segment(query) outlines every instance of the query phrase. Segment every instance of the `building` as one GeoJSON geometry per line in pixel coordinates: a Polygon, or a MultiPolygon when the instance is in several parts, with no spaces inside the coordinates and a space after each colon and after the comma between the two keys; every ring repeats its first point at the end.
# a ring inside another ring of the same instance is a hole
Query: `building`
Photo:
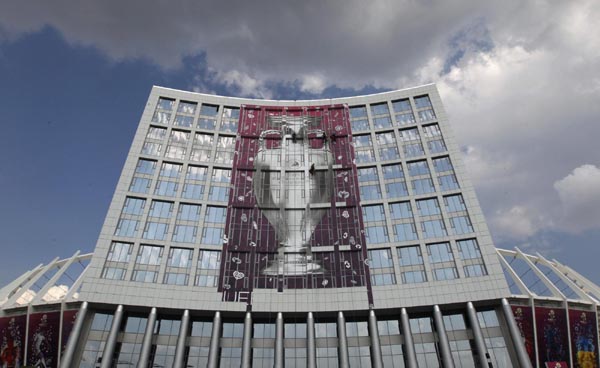
{"type": "Polygon", "coordinates": [[[495,248],[434,85],[356,97],[303,101],[279,101],[233,98],[153,87],[93,254],[79,255],[36,267],[0,290],[0,362],[7,367],[29,365],[61,367],[421,367],[598,367],[598,317],[600,288],[558,261],[495,248]]]}

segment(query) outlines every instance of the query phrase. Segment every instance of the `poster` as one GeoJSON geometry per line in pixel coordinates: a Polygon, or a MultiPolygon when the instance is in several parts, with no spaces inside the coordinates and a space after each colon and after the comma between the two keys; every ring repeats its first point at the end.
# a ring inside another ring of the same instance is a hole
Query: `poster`
{"type": "Polygon", "coordinates": [[[26,315],[5,317],[0,318],[0,367],[5,368],[13,368],[22,367],[24,355],[26,315]]]}
{"type": "Polygon", "coordinates": [[[545,366],[549,363],[553,364],[558,363],[562,365],[570,360],[569,358],[568,335],[565,309],[557,308],[535,307],[536,323],[536,330],[538,341],[538,353],[540,365],[545,366]]]}
{"type": "Polygon", "coordinates": [[[69,337],[73,329],[78,312],[77,310],[68,310],[63,312],[62,330],[61,345],[61,355],[65,351],[67,346],[69,337]]]}
{"type": "Polygon", "coordinates": [[[31,366],[47,368],[57,367],[59,338],[60,312],[50,312],[46,313],[37,313],[29,315],[28,352],[27,363],[31,366]]]}
{"type": "Polygon", "coordinates": [[[575,368],[598,368],[597,326],[596,315],[594,312],[569,309],[569,318],[571,337],[571,346],[573,358],[573,363],[575,368]]]}
{"type": "Polygon", "coordinates": [[[289,107],[242,106],[234,155],[231,193],[228,205],[219,287],[225,301],[236,301],[251,304],[252,289],[271,289],[283,292],[288,289],[355,287],[367,287],[368,299],[372,302],[364,229],[362,221],[357,174],[354,157],[348,107],[343,104],[329,106],[289,107]]]}
{"type": "Polygon", "coordinates": [[[527,306],[515,305],[511,306],[516,323],[522,338],[527,353],[533,366],[535,366],[536,362],[535,355],[535,344],[533,324],[533,320],[532,311],[531,307],[527,306]]]}

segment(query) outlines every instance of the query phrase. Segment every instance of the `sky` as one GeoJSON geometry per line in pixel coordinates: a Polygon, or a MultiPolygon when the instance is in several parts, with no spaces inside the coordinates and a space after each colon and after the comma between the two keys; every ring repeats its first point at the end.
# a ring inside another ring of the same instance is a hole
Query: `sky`
{"type": "Polygon", "coordinates": [[[540,254],[568,265],[600,285],[600,146],[600,2],[592,0],[552,1],[413,0],[249,1],[91,1],[5,1],[0,2],[0,285],[4,285],[23,272],[51,259],[93,250],[131,142],[152,85],[232,96],[283,99],[302,99],[350,96],[436,83],[497,247],[540,254]]]}

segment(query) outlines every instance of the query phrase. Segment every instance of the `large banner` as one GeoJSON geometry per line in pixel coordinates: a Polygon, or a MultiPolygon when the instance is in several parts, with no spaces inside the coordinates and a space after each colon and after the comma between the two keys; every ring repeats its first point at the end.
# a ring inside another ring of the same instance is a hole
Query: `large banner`
{"type": "Polygon", "coordinates": [[[357,287],[367,287],[370,303],[372,299],[358,184],[348,109],[345,105],[307,107],[285,107],[241,106],[233,165],[232,188],[228,206],[219,288],[225,301],[239,301],[251,304],[251,293],[254,288],[275,289],[282,292],[286,289],[357,287]]]}
{"type": "Polygon", "coordinates": [[[513,305],[511,306],[515,320],[523,341],[526,350],[532,364],[534,366],[536,365],[535,350],[534,348],[535,344],[533,322],[533,316],[532,309],[527,306],[513,305]]]}
{"type": "Polygon", "coordinates": [[[51,368],[52,367],[57,367],[58,358],[59,336],[60,312],[53,312],[49,313],[42,313],[30,314],[29,319],[28,348],[28,357],[27,362],[30,366],[51,368]]]}
{"type": "Polygon", "coordinates": [[[536,323],[536,328],[538,343],[538,353],[540,365],[544,367],[552,366],[553,368],[558,363],[564,368],[566,363],[570,361],[569,356],[568,333],[566,319],[566,313],[564,309],[558,308],[535,307],[536,323]]]}
{"type": "Polygon", "coordinates": [[[69,337],[73,329],[78,312],[77,310],[68,310],[63,312],[62,330],[61,341],[61,355],[65,351],[67,346],[69,337]]]}
{"type": "Polygon", "coordinates": [[[579,368],[598,368],[597,324],[595,312],[577,310],[569,309],[569,317],[571,337],[571,345],[574,367],[579,368]]]}
{"type": "Polygon", "coordinates": [[[5,368],[13,368],[22,367],[24,358],[26,315],[16,316],[0,318],[0,367],[5,368]]]}

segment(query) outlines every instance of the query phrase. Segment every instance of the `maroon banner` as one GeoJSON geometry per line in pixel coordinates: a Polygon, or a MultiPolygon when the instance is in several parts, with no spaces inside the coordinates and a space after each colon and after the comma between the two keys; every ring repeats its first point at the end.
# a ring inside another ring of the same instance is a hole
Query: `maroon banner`
{"type": "Polygon", "coordinates": [[[58,357],[60,312],[53,312],[49,313],[42,313],[30,314],[29,319],[28,348],[28,357],[27,361],[28,365],[38,367],[57,367],[58,357]]]}
{"type": "Polygon", "coordinates": [[[5,368],[15,368],[23,366],[24,355],[26,316],[22,315],[23,316],[4,317],[0,319],[0,367],[5,368]]]}
{"type": "Polygon", "coordinates": [[[558,362],[562,365],[570,360],[569,358],[568,335],[565,310],[560,308],[555,308],[535,307],[536,323],[536,329],[538,340],[538,354],[540,365],[545,366],[549,363],[554,364],[558,362]]]}
{"type": "Polygon", "coordinates": [[[78,312],[77,310],[68,310],[63,312],[62,330],[61,341],[61,355],[65,351],[67,346],[69,337],[72,331],[78,312]]]}
{"type": "Polygon", "coordinates": [[[357,177],[348,108],[342,104],[329,106],[287,107],[241,106],[233,165],[232,186],[228,207],[220,275],[219,291],[223,292],[223,300],[247,302],[251,306],[251,293],[254,288],[275,289],[281,292],[285,289],[328,288],[366,286],[371,301],[369,272],[357,177]]]}
{"type": "Polygon", "coordinates": [[[598,368],[597,326],[596,315],[594,312],[569,309],[569,317],[571,337],[571,346],[572,350],[574,367],[579,368],[598,368]]]}
{"type": "Polygon", "coordinates": [[[533,324],[533,314],[531,308],[527,306],[512,305],[511,306],[516,323],[521,335],[526,350],[532,364],[534,366],[536,365],[535,352],[534,348],[535,344],[533,324]]]}

